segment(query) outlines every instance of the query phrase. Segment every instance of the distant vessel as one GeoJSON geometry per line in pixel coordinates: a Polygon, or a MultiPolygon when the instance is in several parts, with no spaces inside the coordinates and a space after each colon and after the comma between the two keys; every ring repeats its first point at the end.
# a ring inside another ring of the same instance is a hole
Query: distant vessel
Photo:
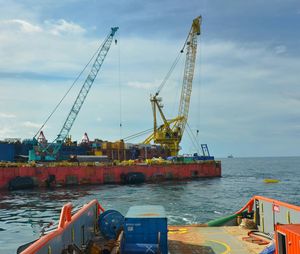
{"type": "Polygon", "coordinates": [[[230,155],[228,155],[227,158],[234,158],[232,154],[230,155]]]}

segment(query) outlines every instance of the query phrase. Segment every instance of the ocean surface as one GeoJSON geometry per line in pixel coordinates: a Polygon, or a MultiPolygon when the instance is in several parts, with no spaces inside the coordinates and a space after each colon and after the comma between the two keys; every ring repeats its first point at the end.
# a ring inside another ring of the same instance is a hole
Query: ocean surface
{"type": "Polygon", "coordinates": [[[300,157],[271,157],[269,158],[231,158],[222,159],[222,177],[219,178],[177,182],[168,182],[156,184],[144,184],[135,186],[111,185],[75,187],[71,188],[60,188],[52,190],[46,190],[6,191],[0,191],[0,254],[16,253],[18,246],[38,238],[43,226],[59,219],[60,212],[62,205],[71,201],[77,208],[93,199],[98,199],[105,209],[116,209],[125,215],[129,207],[133,205],[152,204],[163,205],[166,210],[169,224],[182,224],[203,223],[220,216],[233,213],[243,206],[253,195],[262,195],[298,205],[300,205],[300,157]],[[279,183],[267,184],[262,181],[267,178],[280,179],[279,183]]]}

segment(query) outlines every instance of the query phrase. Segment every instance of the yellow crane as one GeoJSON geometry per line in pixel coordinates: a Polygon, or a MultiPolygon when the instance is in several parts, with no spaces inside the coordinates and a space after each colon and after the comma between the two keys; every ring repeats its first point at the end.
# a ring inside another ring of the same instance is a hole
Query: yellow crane
{"type": "MultiPolygon", "coordinates": [[[[179,109],[178,114],[175,118],[168,120],[165,116],[162,110],[163,106],[161,97],[159,97],[159,93],[162,87],[166,83],[166,78],[162,83],[157,92],[150,99],[152,106],[153,115],[154,121],[153,133],[144,140],[142,144],[149,144],[153,140],[154,143],[159,144],[166,148],[170,150],[171,156],[177,156],[180,149],[179,145],[181,141],[185,127],[187,123],[193,79],[195,66],[197,47],[197,36],[200,35],[200,27],[202,19],[201,15],[193,20],[191,28],[188,34],[187,38],[181,51],[182,54],[186,48],[186,56],[182,88],[179,109]],[[163,124],[158,127],[157,124],[157,113],[158,111],[163,122],[163,124]]],[[[167,76],[168,77],[174,68],[176,64],[175,62],[171,68],[167,76]]]]}

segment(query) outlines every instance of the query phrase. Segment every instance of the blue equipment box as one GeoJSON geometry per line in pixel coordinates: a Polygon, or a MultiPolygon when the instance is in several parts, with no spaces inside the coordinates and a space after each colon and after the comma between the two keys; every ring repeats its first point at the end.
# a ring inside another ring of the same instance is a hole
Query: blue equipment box
{"type": "Polygon", "coordinates": [[[125,218],[124,227],[124,231],[121,243],[121,253],[127,254],[154,253],[168,254],[167,235],[167,219],[164,208],[161,206],[155,206],[147,205],[145,206],[134,206],[130,208],[125,218]]]}

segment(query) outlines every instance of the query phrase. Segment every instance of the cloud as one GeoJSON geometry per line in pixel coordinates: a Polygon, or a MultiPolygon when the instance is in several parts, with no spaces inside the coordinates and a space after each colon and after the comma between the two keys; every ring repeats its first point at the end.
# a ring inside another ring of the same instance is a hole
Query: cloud
{"type": "Polygon", "coordinates": [[[286,46],[282,45],[278,45],[280,46],[276,46],[275,49],[275,53],[278,54],[282,54],[286,52],[287,50],[286,46]]]}
{"type": "Polygon", "coordinates": [[[16,118],[16,115],[7,113],[4,113],[0,112],[0,118],[16,118]]]}
{"type": "Polygon", "coordinates": [[[39,24],[33,24],[26,20],[16,19],[12,19],[8,20],[4,20],[0,21],[0,26],[3,33],[3,30],[12,32],[13,33],[17,32],[28,33],[38,33],[42,32],[45,33],[49,33],[53,35],[74,34],[81,34],[85,32],[86,30],[79,25],[73,22],[69,22],[63,19],[55,20],[45,20],[43,23],[39,24]]]}
{"type": "Polygon", "coordinates": [[[235,152],[247,157],[251,153],[260,153],[269,154],[276,153],[276,143],[280,142],[287,143],[296,148],[296,144],[293,140],[295,126],[299,126],[299,120],[294,116],[299,114],[300,101],[295,96],[298,92],[297,70],[300,66],[300,57],[277,53],[267,43],[244,44],[233,41],[229,43],[218,41],[211,41],[202,46],[201,54],[199,54],[200,60],[199,76],[195,78],[192,96],[192,102],[197,95],[199,99],[196,108],[190,107],[190,125],[202,129],[201,139],[213,144],[217,150],[220,143],[230,147],[241,142],[248,145],[237,145],[241,150],[235,152]],[[201,87],[194,87],[199,82],[201,87]],[[256,149],[254,144],[259,144],[256,149]],[[222,45],[226,45],[221,51],[222,45]]]}
{"type": "Polygon", "coordinates": [[[40,26],[29,23],[28,21],[16,19],[12,19],[10,20],[6,20],[0,21],[0,25],[1,29],[14,30],[15,32],[32,33],[42,32],[42,28],[40,26]]]}
{"type": "Polygon", "coordinates": [[[0,138],[3,140],[6,138],[10,137],[13,133],[14,135],[14,132],[11,128],[7,127],[3,128],[0,128],[0,138]]]}
{"type": "Polygon", "coordinates": [[[29,128],[32,128],[37,129],[41,127],[41,124],[39,123],[35,123],[30,121],[26,121],[22,123],[22,126],[29,128]]]}
{"type": "Polygon", "coordinates": [[[81,34],[85,32],[86,30],[79,25],[72,22],[67,22],[66,20],[62,19],[55,21],[45,21],[45,26],[46,24],[47,29],[50,33],[54,35],[71,34],[81,34]]]}
{"type": "Polygon", "coordinates": [[[37,78],[43,80],[47,77],[51,78],[51,76],[64,79],[69,78],[68,74],[72,73],[72,77],[75,76],[74,71],[79,72],[97,47],[98,42],[94,38],[88,39],[83,36],[85,29],[74,23],[62,19],[55,21],[55,20],[38,23],[34,23],[24,20],[8,20],[0,21],[0,55],[1,61],[0,66],[1,78],[15,78],[12,76],[26,78],[37,78]]]}

